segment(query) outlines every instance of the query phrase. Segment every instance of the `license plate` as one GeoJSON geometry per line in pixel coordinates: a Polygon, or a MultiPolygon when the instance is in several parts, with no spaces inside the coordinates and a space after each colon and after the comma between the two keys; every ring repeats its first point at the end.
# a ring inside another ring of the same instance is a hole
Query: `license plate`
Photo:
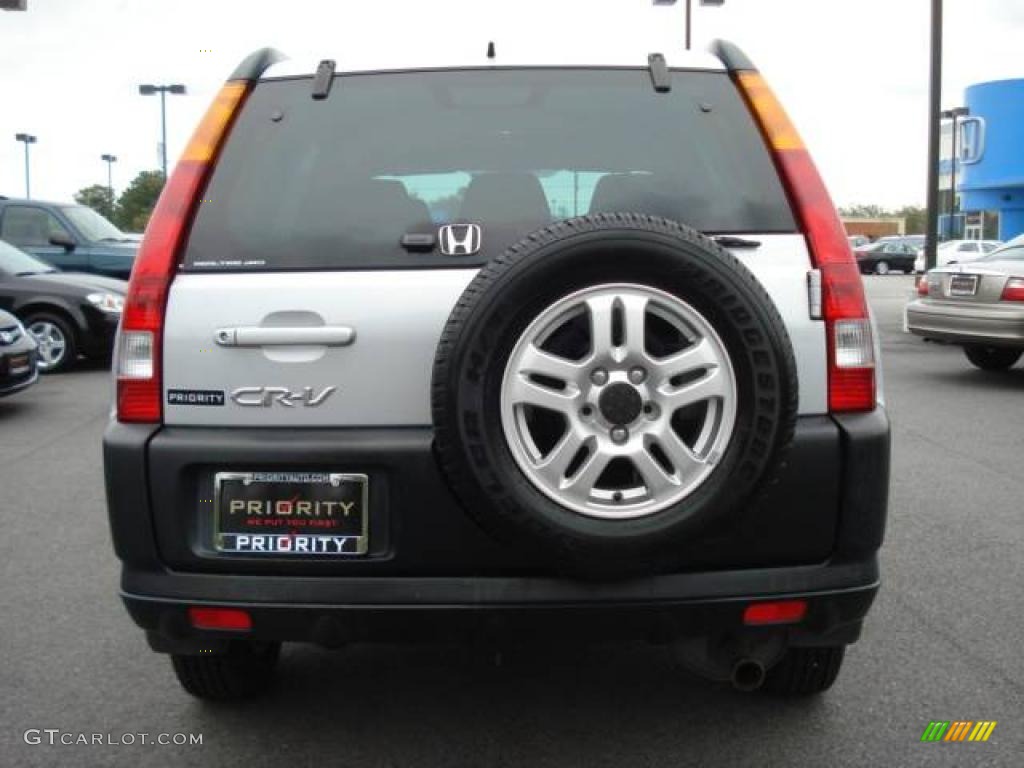
{"type": "Polygon", "coordinates": [[[956,274],[951,277],[949,291],[949,296],[975,296],[978,284],[978,275],[973,275],[956,274]]]}
{"type": "Polygon", "coordinates": [[[281,472],[222,472],[215,475],[214,516],[214,546],[218,551],[262,556],[363,556],[368,550],[368,478],[361,474],[281,472]]]}
{"type": "Polygon", "coordinates": [[[9,371],[10,375],[17,375],[25,373],[30,370],[28,353],[23,355],[13,356],[9,359],[9,371]]]}

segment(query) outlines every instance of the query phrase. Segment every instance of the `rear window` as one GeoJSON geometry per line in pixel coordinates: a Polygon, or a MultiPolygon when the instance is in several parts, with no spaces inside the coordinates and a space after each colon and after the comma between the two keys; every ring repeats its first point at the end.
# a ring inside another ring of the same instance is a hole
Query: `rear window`
{"type": "Polygon", "coordinates": [[[310,77],[261,82],[249,99],[222,153],[192,229],[184,267],[194,271],[222,270],[353,269],[473,265],[494,257],[530,231],[560,219],[601,211],[640,211],[676,219],[707,233],[794,232],[792,213],[761,136],[726,73],[673,71],[671,92],[655,93],[647,69],[511,69],[403,72],[337,76],[327,99],[312,100],[310,77]],[[402,235],[436,233],[441,224],[475,222],[482,228],[480,252],[470,257],[410,251],[401,245],[402,235]]]}

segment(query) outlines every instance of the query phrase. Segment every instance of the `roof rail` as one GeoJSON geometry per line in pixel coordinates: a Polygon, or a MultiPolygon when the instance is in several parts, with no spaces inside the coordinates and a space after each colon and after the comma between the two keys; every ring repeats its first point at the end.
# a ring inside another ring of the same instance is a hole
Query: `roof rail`
{"type": "Polygon", "coordinates": [[[709,49],[711,53],[720,59],[729,72],[750,71],[757,72],[757,68],[741,49],[736,45],[726,40],[714,40],[709,49]]]}
{"type": "Polygon", "coordinates": [[[272,65],[287,58],[284,54],[274,48],[267,47],[256,50],[249,55],[241,62],[228,79],[234,81],[251,81],[258,80],[266,70],[272,65]]]}

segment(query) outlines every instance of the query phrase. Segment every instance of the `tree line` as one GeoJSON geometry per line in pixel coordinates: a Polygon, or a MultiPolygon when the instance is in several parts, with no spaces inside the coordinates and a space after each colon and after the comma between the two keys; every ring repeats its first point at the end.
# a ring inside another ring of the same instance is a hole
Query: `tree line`
{"type": "Polygon", "coordinates": [[[164,186],[164,177],[161,171],[141,171],[116,199],[105,185],[91,185],[80,190],[72,196],[76,202],[94,209],[112,222],[120,229],[127,232],[141,232],[145,229],[151,213],[164,186]]]}

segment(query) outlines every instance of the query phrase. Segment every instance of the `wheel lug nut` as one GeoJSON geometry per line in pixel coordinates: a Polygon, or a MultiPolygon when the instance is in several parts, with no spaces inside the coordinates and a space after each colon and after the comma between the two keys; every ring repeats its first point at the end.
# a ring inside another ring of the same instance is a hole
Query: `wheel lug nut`
{"type": "Polygon", "coordinates": [[[619,426],[612,428],[610,434],[613,442],[620,444],[625,442],[628,438],[628,430],[624,427],[619,426]]]}
{"type": "Polygon", "coordinates": [[[635,367],[629,371],[628,377],[631,383],[636,384],[642,383],[646,378],[646,371],[641,367],[635,367]]]}
{"type": "Polygon", "coordinates": [[[591,406],[585,404],[580,410],[580,415],[585,418],[589,418],[592,414],[593,411],[591,406]]]}
{"type": "Polygon", "coordinates": [[[601,368],[598,368],[591,372],[591,381],[596,385],[601,386],[607,383],[609,377],[607,371],[601,368]]]}

